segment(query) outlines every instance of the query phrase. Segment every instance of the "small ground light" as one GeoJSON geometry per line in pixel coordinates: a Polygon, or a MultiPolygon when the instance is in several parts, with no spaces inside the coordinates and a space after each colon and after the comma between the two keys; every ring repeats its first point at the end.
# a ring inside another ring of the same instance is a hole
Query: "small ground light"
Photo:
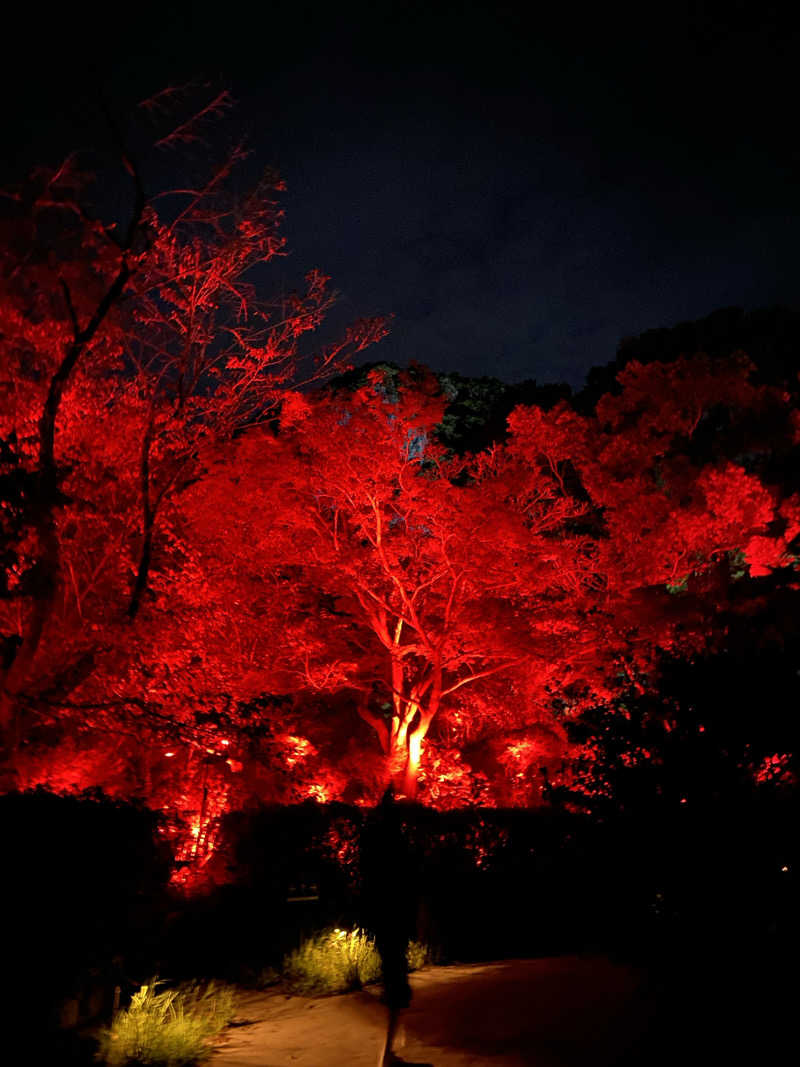
{"type": "Polygon", "coordinates": [[[788,865],[785,865],[781,867],[781,871],[784,873],[787,873],[789,869],[788,865]]]}
{"type": "Polygon", "coordinates": [[[164,753],[165,757],[172,757],[176,754],[172,751],[167,751],[164,753]]]}

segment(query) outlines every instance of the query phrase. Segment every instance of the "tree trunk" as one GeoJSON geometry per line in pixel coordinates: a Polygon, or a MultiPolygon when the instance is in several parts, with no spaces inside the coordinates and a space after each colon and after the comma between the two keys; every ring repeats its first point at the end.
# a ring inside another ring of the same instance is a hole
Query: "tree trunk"
{"type": "Polygon", "coordinates": [[[396,795],[412,800],[416,799],[418,788],[418,778],[424,741],[430,721],[426,718],[419,721],[412,731],[406,726],[401,728],[392,738],[393,743],[388,756],[390,776],[395,788],[396,795]]]}
{"type": "Polygon", "coordinates": [[[152,542],[155,516],[151,498],[150,473],[150,454],[155,428],[155,417],[152,409],[143,440],[140,459],[140,485],[142,516],[142,541],[135,581],[128,608],[129,619],[134,619],[138,613],[148,581],[152,554],[152,542]]]}
{"type": "Polygon", "coordinates": [[[56,426],[64,393],[75,368],[84,352],[94,339],[109,312],[123,294],[131,273],[125,254],[139,225],[144,205],[143,195],[137,180],[137,198],[117,274],[98,303],[86,326],[80,329],[68,287],[61,281],[74,330],[74,335],[49,383],[48,391],[38,423],[38,444],[39,488],[38,513],[33,521],[41,542],[39,566],[40,574],[40,589],[34,603],[31,622],[14,659],[0,683],[0,731],[8,751],[7,759],[13,770],[20,735],[19,698],[25,688],[56,598],[60,573],[60,547],[56,531],[55,514],[60,486],[60,476],[55,457],[56,426]]]}
{"type": "Polygon", "coordinates": [[[439,689],[437,688],[434,701],[428,703],[423,711],[419,706],[418,698],[403,701],[396,699],[394,707],[398,709],[390,721],[379,717],[370,711],[368,698],[363,695],[357,706],[358,714],[376,730],[385,757],[386,775],[387,781],[393,784],[397,795],[412,800],[416,798],[421,757],[425,738],[439,704],[439,689]]]}

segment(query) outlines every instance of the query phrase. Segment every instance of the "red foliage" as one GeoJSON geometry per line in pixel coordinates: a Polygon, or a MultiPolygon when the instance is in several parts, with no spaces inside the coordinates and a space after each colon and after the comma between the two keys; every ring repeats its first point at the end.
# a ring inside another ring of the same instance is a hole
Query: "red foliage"
{"type": "MultiPolygon", "coordinates": [[[[762,461],[776,444],[765,423],[790,436],[799,423],[782,393],[752,384],[748,362],[685,358],[670,364],[629,365],[592,415],[580,415],[565,402],[550,411],[523,407],[511,414],[509,442],[476,455],[453,457],[436,440],[445,404],[433,377],[415,369],[390,391],[379,373],[356,392],[298,390],[383,334],[383,322],[357,323],[340,342],[314,354],[300,346],[331,304],[327,277],[312,271],[303,292],[264,301],[249,273],[280,254],[278,180],[268,175],[247,197],[231,200],[225,192],[238,150],[166,212],[126,157],[133,202],[126,232],[90,219],[73,169],[44,173],[10,219],[0,266],[0,326],[5,354],[0,380],[0,514],[4,543],[0,630],[3,671],[0,708],[9,776],[62,791],[94,786],[144,798],[172,815],[178,860],[196,867],[211,855],[224,808],[257,799],[370,802],[391,774],[404,792],[442,808],[474,804],[542,803],[553,780],[570,772],[564,719],[626,687],[649,686],[660,651],[691,652],[714,639],[712,620],[735,576],[756,579],[795,564],[800,508],[762,461]]],[[[778,755],[759,779],[781,774],[778,755]]]]}

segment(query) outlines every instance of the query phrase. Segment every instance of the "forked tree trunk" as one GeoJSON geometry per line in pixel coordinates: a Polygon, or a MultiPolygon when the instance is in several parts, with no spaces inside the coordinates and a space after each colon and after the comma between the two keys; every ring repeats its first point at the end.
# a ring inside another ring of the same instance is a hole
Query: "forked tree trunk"
{"type": "Polygon", "coordinates": [[[408,701],[396,701],[395,707],[400,707],[400,713],[396,713],[390,720],[378,716],[369,709],[367,696],[363,696],[357,707],[359,715],[376,730],[385,757],[386,779],[394,785],[396,794],[412,800],[416,798],[420,765],[425,738],[439,704],[437,691],[435,702],[430,702],[424,709],[420,708],[418,700],[408,701]]]}
{"type": "Polygon", "coordinates": [[[388,771],[397,795],[413,801],[417,796],[418,778],[425,737],[429,724],[429,720],[424,719],[418,721],[412,730],[400,724],[398,729],[390,735],[390,747],[387,756],[388,771]]]}

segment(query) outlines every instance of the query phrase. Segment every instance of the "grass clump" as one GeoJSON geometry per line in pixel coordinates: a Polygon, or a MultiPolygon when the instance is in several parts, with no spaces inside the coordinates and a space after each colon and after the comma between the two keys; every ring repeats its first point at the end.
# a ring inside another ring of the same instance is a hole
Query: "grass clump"
{"type": "Polygon", "coordinates": [[[364,931],[358,928],[350,932],[338,929],[326,930],[303,941],[299,947],[285,957],[283,964],[284,979],[292,992],[304,994],[327,994],[344,992],[360,988],[381,975],[380,959],[373,939],[364,931]]]}
{"type": "MultiPolygon", "coordinates": [[[[347,931],[336,928],[324,931],[307,939],[296,949],[285,957],[283,964],[283,977],[291,992],[307,995],[333,994],[356,990],[368,983],[378,980],[381,975],[381,961],[374,940],[362,929],[347,931]]],[[[407,955],[410,970],[416,970],[428,960],[428,949],[418,942],[410,942],[407,955]]]]}
{"type": "Polygon", "coordinates": [[[234,1014],[234,994],[231,988],[211,982],[205,985],[190,983],[174,989],[158,990],[164,983],[154,980],[141,986],[128,1008],[116,1014],[110,1028],[101,1035],[98,1059],[112,1067],[187,1067],[207,1057],[212,1051],[208,1040],[227,1026],[234,1014]]]}
{"type": "Polygon", "coordinates": [[[414,971],[419,969],[426,965],[430,960],[430,951],[427,945],[417,941],[411,941],[408,946],[406,955],[409,969],[409,971],[414,971]]]}

